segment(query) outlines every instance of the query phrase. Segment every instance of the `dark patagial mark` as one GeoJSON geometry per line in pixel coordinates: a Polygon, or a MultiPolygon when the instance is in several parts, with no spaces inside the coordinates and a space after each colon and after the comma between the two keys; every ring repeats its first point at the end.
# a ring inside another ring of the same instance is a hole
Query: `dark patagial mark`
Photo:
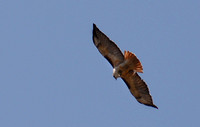
{"type": "Polygon", "coordinates": [[[112,66],[113,68],[114,66],[111,59],[107,56],[104,56],[109,62],[112,66]]]}
{"type": "Polygon", "coordinates": [[[129,89],[131,88],[127,81],[123,78],[122,79],[125,83],[129,89]]]}

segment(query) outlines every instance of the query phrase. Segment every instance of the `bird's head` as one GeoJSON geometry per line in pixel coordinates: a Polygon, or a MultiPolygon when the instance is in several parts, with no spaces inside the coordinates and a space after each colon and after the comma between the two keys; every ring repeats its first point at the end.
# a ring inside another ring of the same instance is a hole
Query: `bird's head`
{"type": "Polygon", "coordinates": [[[122,71],[118,69],[120,68],[114,68],[113,71],[113,76],[117,81],[117,78],[121,77],[122,71]]]}

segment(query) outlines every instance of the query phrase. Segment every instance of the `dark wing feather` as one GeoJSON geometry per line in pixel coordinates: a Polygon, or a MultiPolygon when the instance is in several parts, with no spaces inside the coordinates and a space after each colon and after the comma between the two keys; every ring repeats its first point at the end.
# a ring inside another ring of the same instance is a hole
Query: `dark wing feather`
{"type": "Polygon", "coordinates": [[[93,24],[93,41],[95,45],[101,54],[108,60],[110,64],[114,67],[118,65],[124,61],[124,57],[122,53],[115,43],[109,39],[106,35],[97,28],[95,24],[93,24]]]}
{"type": "Polygon", "coordinates": [[[137,73],[134,74],[132,73],[128,74],[126,76],[122,77],[123,80],[126,84],[132,94],[136,99],[138,102],[148,106],[151,106],[155,108],[159,108],[157,106],[153,104],[153,101],[148,89],[147,85],[146,84],[140,77],[137,73]]]}

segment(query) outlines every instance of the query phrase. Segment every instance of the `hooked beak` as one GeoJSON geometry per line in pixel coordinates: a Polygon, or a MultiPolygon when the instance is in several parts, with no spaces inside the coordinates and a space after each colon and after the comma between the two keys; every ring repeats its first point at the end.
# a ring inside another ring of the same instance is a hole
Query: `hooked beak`
{"type": "Polygon", "coordinates": [[[116,80],[117,80],[117,76],[116,78],[113,74],[113,76],[115,79],[116,80]]]}

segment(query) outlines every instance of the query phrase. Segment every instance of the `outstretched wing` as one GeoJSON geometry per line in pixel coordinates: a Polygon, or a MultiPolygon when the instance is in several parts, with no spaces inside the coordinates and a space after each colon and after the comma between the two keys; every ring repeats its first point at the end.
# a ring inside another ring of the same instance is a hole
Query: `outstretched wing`
{"type": "Polygon", "coordinates": [[[151,106],[155,108],[159,108],[157,106],[153,104],[153,101],[148,89],[148,88],[146,84],[140,77],[137,73],[133,74],[135,72],[131,72],[129,73],[125,76],[122,77],[123,80],[126,84],[132,94],[136,99],[138,102],[148,106],[151,106]]]}
{"type": "Polygon", "coordinates": [[[122,53],[115,43],[109,39],[106,35],[97,28],[95,24],[93,24],[93,41],[95,45],[99,51],[109,62],[112,66],[113,67],[117,66],[118,65],[124,61],[124,57],[122,53]]]}

